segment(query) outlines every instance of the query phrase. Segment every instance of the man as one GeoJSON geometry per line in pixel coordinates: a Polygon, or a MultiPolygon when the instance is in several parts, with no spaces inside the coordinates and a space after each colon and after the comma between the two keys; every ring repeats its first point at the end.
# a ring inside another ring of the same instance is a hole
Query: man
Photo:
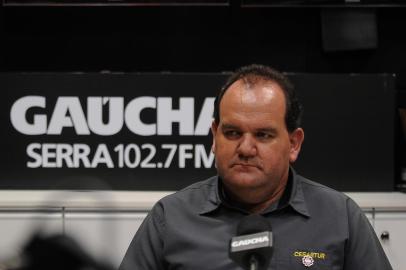
{"type": "Polygon", "coordinates": [[[119,270],[186,269],[200,270],[209,269],[237,270],[242,269],[228,257],[229,240],[236,235],[236,227],[242,218],[251,213],[259,213],[272,224],[274,238],[273,251],[269,269],[332,269],[357,270],[362,269],[389,270],[391,267],[370,224],[358,206],[343,194],[299,176],[290,166],[297,159],[305,134],[300,125],[301,107],[290,83],[284,75],[268,67],[257,65],[253,65],[242,68],[232,75],[217,97],[215,105],[215,118],[212,124],[213,144],[212,149],[215,155],[218,176],[192,185],[159,201],[153,208],[139,229],[130,246],[119,270]]]}

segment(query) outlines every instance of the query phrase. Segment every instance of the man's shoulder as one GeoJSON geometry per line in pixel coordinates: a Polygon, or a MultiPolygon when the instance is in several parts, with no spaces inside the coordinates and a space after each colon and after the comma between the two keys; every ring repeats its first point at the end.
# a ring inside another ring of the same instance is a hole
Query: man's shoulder
{"type": "Polygon", "coordinates": [[[186,203],[190,205],[188,206],[198,205],[202,203],[211,198],[216,196],[217,180],[217,176],[213,176],[205,180],[194,183],[180,190],[161,199],[160,203],[165,204],[169,204],[186,203]]]}
{"type": "Polygon", "coordinates": [[[197,182],[190,185],[175,193],[176,194],[180,194],[184,193],[193,192],[197,190],[202,191],[200,190],[210,189],[217,186],[217,181],[218,177],[217,176],[213,176],[209,178],[202,181],[197,182]]]}
{"type": "Polygon", "coordinates": [[[313,200],[320,203],[328,201],[331,202],[342,203],[346,204],[350,198],[345,194],[332,188],[299,175],[297,176],[300,180],[304,195],[307,200],[313,200]]]}

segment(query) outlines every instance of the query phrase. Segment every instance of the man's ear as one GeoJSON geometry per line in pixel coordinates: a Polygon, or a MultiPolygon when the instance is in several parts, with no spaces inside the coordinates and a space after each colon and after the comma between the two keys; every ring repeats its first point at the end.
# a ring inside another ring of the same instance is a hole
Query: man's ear
{"type": "Polygon", "coordinates": [[[290,140],[290,154],[289,159],[290,157],[290,163],[291,163],[295,162],[298,157],[299,154],[301,149],[301,146],[304,140],[304,132],[302,128],[298,128],[289,134],[290,140]]]}
{"type": "Polygon", "coordinates": [[[216,147],[215,143],[215,139],[217,132],[218,125],[214,119],[212,122],[211,128],[211,132],[213,137],[212,145],[211,149],[214,154],[215,151],[215,147],[216,147]]]}

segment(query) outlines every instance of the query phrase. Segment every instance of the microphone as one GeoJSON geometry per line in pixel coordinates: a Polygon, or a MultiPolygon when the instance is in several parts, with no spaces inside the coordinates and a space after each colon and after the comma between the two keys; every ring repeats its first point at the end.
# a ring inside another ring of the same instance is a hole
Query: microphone
{"type": "Polygon", "coordinates": [[[272,255],[272,249],[273,243],[271,226],[267,219],[257,214],[252,214],[243,218],[240,222],[237,228],[237,236],[232,238],[230,242],[229,257],[244,269],[247,270],[266,270],[270,262],[272,255]]]}

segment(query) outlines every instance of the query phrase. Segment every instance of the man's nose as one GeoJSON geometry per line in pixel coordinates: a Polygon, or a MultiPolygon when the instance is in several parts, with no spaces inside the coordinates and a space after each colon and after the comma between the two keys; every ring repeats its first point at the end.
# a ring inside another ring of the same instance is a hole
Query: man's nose
{"type": "Polygon", "coordinates": [[[238,153],[240,157],[245,157],[243,158],[251,157],[255,156],[257,153],[255,138],[251,137],[253,136],[249,134],[244,134],[241,138],[241,139],[237,148],[237,153],[238,153]]]}

